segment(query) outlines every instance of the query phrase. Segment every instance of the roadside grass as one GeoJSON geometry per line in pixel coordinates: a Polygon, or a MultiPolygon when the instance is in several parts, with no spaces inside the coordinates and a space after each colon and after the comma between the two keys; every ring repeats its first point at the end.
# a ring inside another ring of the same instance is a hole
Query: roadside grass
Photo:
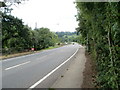
{"type": "Polygon", "coordinates": [[[62,47],[59,45],[55,45],[57,46],[52,46],[41,50],[35,51],[31,51],[19,53],[12,54],[8,55],[4,55],[0,56],[0,60],[2,60],[15,57],[26,55],[40,52],[46,50],[57,48],[62,47]]]}
{"type": "Polygon", "coordinates": [[[56,45],[58,46],[52,46],[45,49],[42,50],[47,50],[57,48],[61,46],[56,45]]]}

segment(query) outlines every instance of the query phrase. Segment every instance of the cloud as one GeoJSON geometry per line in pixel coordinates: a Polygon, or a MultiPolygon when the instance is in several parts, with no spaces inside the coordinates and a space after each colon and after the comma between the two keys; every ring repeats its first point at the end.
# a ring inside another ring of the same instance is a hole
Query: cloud
{"type": "Polygon", "coordinates": [[[73,0],[30,0],[24,4],[21,5],[16,8],[15,6],[13,12],[12,10],[12,15],[16,16],[22,19],[23,19],[24,22],[30,26],[30,27],[35,28],[35,24],[37,21],[37,26],[38,28],[42,27],[46,27],[50,28],[51,31],[75,31],[75,29],[77,26],[76,18],[74,17],[77,13],[77,11],[74,4],[73,5],[73,0]]]}

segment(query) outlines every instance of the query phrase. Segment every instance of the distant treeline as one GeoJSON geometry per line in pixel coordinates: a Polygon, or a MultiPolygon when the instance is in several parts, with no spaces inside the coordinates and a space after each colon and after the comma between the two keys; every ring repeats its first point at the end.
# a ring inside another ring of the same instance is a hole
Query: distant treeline
{"type": "Polygon", "coordinates": [[[76,35],[76,32],[57,32],[55,33],[59,36],[57,37],[63,37],[65,35],[76,35]]]}
{"type": "Polygon", "coordinates": [[[60,41],[61,42],[69,42],[67,43],[72,42],[79,42],[81,40],[77,38],[79,38],[79,35],[78,37],[76,32],[56,32],[56,34],[57,34],[60,41]]]}

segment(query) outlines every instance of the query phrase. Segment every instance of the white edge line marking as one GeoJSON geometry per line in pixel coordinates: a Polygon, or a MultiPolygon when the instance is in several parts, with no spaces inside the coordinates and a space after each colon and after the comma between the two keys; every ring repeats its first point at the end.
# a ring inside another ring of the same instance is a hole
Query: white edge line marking
{"type": "Polygon", "coordinates": [[[30,61],[20,64],[7,68],[4,70],[7,70],[18,67],[25,64],[32,62],[30,61]]]}
{"type": "Polygon", "coordinates": [[[51,72],[46,75],[41,79],[31,86],[28,88],[34,88],[43,81],[53,73],[63,65],[67,62],[78,52],[79,48],[78,48],[75,53],[71,56],[65,61],[57,67],[51,71],[51,72]]]}

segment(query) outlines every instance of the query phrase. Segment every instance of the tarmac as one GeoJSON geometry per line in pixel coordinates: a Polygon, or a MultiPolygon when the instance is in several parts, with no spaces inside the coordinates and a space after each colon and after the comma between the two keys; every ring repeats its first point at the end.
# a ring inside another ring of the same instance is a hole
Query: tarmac
{"type": "Polygon", "coordinates": [[[85,47],[81,46],[80,47],[76,55],[75,56],[75,57],[68,68],[67,69],[65,73],[62,73],[64,74],[60,76],[56,81],[50,88],[81,88],[81,84],[82,86],[84,75],[83,77],[83,72],[85,68],[86,59],[85,54],[85,47]]]}

